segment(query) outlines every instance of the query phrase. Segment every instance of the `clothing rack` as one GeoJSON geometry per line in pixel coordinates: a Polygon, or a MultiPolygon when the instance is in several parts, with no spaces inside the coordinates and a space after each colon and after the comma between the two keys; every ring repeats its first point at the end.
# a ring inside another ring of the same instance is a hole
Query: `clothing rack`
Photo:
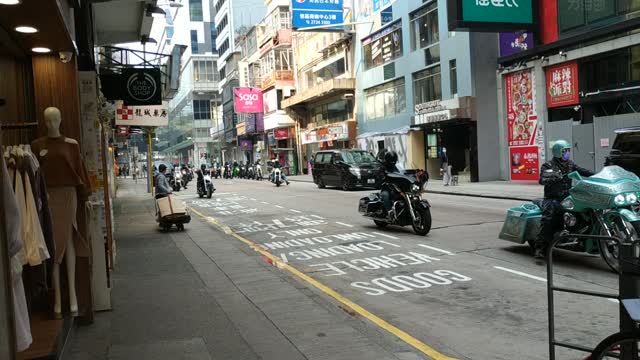
{"type": "Polygon", "coordinates": [[[27,122],[23,123],[16,123],[0,124],[0,128],[2,129],[11,130],[21,129],[37,127],[39,123],[35,122],[27,122]]]}
{"type": "Polygon", "coordinates": [[[28,144],[35,138],[37,130],[38,124],[37,122],[23,122],[19,123],[0,123],[0,129],[2,129],[2,142],[6,145],[13,145],[17,144],[22,143],[28,144]]]}

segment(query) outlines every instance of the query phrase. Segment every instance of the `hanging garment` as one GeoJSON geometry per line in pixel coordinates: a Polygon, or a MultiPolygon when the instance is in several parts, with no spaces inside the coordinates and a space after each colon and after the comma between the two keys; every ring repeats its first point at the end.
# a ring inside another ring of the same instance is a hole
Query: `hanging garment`
{"type": "Polygon", "coordinates": [[[75,249],[85,249],[89,246],[82,241],[82,237],[78,236],[78,226],[76,221],[77,205],[77,191],[75,186],[67,186],[65,187],[57,187],[49,188],[50,206],[52,217],[54,239],[56,251],[55,260],[58,264],[62,263],[66,250],[69,239],[73,239],[75,249]]]}
{"type": "Polygon", "coordinates": [[[16,346],[18,351],[24,351],[32,344],[32,338],[29,317],[25,296],[25,292],[21,275],[24,255],[22,250],[23,246],[20,215],[20,209],[13,188],[12,179],[5,164],[4,157],[0,156],[1,187],[3,185],[3,194],[2,205],[5,211],[6,229],[0,231],[6,231],[10,259],[11,281],[14,310],[16,341],[16,346]]]}

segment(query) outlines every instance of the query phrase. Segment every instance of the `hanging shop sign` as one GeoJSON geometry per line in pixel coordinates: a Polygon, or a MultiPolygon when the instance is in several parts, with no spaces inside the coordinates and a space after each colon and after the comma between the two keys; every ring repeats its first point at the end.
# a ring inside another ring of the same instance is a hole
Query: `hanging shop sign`
{"type": "Polygon", "coordinates": [[[236,113],[257,113],[263,111],[263,101],[262,90],[258,88],[244,87],[242,88],[234,88],[234,109],[236,113]]]}
{"type": "Polygon", "coordinates": [[[534,40],[532,32],[524,32],[520,31],[520,32],[499,33],[500,47],[500,56],[503,57],[513,55],[534,48],[534,40]]]}
{"type": "Polygon", "coordinates": [[[347,123],[340,123],[338,124],[334,124],[326,127],[318,128],[301,132],[301,140],[302,144],[306,144],[323,142],[332,141],[343,141],[349,139],[349,134],[348,127],[347,123]]]}
{"type": "MultiPolygon", "coordinates": [[[[299,31],[320,26],[325,26],[338,25],[325,30],[341,31],[343,28],[344,19],[343,0],[292,0],[292,28],[299,31]]],[[[318,29],[313,30],[318,32],[318,29]]]]}
{"type": "Polygon", "coordinates": [[[512,30],[533,30],[535,24],[534,20],[537,10],[537,0],[452,0],[447,2],[449,31],[461,30],[497,32],[512,30]]]}
{"type": "Polygon", "coordinates": [[[534,76],[530,69],[506,75],[506,101],[507,111],[509,155],[511,180],[539,180],[539,162],[544,159],[544,148],[539,146],[542,135],[542,123],[539,122],[535,108],[536,98],[534,76]]]}
{"type": "Polygon", "coordinates": [[[155,127],[163,127],[168,126],[168,122],[169,118],[168,113],[168,102],[164,102],[159,106],[130,106],[124,105],[124,101],[116,101],[116,125],[155,127]]]}
{"type": "Polygon", "coordinates": [[[278,140],[284,139],[288,139],[289,137],[289,129],[287,128],[283,128],[285,129],[275,129],[274,132],[274,138],[278,140]]]}
{"type": "Polygon", "coordinates": [[[416,125],[435,123],[452,119],[459,117],[460,104],[459,101],[453,101],[449,100],[445,101],[439,100],[432,101],[415,105],[414,110],[414,117],[413,124],[416,125]]]}
{"type": "Polygon", "coordinates": [[[253,150],[253,141],[250,139],[244,139],[240,140],[240,149],[244,151],[249,151],[253,150]]]}
{"type": "Polygon", "coordinates": [[[129,134],[129,127],[125,126],[118,126],[117,129],[118,129],[117,131],[118,135],[125,135],[125,136],[129,134]]]}
{"type": "Polygon", "coordinates": [[[450,110],[442,110],[434,112],[421,114],[416,114],[414,120],[414,124],[416,125],[434,123],[449,120],[454,118],[453,112],[450,110]]]}
{"type": "Polygon", "coordinates": [[[241,136],[246,134],[246,123],[243,122],[236,125],[237,136],[241,136]]]}
{"type": "Polygon", "coordinates": [[[546,77],[546,85],[547,107],[550,108],[565,106],[574,105],[579,103],[579,90],[578,67],[577,62],[573,61],[574,62],[565,63],[547,68],[545,69],[546,77]]]}
{"type": "Polygon", "coordinates": [[[161,76],[160,68],[145,68],[143,69],[135,68],[122,69],[122,80],[121,84],[125,89],[124,104],[129,106],[134,105],[162,105],[161,76]]]}

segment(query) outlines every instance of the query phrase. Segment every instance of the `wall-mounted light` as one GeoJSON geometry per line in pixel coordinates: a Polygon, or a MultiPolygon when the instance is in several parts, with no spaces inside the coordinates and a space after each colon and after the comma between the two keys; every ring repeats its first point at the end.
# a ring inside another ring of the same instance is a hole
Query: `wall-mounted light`
{"type": "Polygon", "coordinates": [[[19,26],[14,29],[17,32],[29,34],[38,32],[38,29],[35,28],[30,26],[19,26]]]}
{"type": "Polygon", "coordinates": [[[172,8],[180,8],[184,5],[176,1],[171,1],[171,0],[169,1],[156,4],[159,6],[168,6],[172,8]]]}
{"type": "Polygon", "coordinates": [[[157,6],[149,5],[147,6],[146,13],[147,16],[160,17],[164,18],[166,15],[165,11],[159,7],[157,6]]]}
{"type": "Polygon", "coordinates": [[[561,52],[560,50],[559,55],[561,58],[566,58],[567,56],[567,54],[562,51],[561,52]]]}
{"type": "Polygon", "coordinates": [[[0,5],[18,5],[22,3],[22,0],[0,0],[0,5]]]}
{"type": "Polygon", "coordinates": [[[150,36],[144,35],[143,35],[140,40],[143,45],[149,43],[153,44],[157,44],[157,41],[155,39],[148,37],[150,36]]]}
{"type": "Polygon", "coordinates": [[[541,57],[541,62],[543,63],[547,63],[549,62],[549,58],[544,56],[541,57]]]}

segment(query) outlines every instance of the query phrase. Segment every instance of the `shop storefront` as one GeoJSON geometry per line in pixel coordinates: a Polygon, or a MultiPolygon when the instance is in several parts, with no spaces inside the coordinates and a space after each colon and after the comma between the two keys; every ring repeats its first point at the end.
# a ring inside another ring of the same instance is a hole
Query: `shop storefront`
{"type": "MultiPolygon", "coordinates": [[[[322,150],[337,149],[348,149],[353,148],[355,143],[356,121],[345,121],[337,123],[300,131],[300,136],[303,147],[303,153],[306,159],[312,159],[315,153],[322,150]]],[[[308,164],[304,167],[307,168],[308,164]]]]}
{"type": "Polygon", "coordinates": [[[295,142],[292,136],[294,133],[294,128],[281,128],[277,129],[273,129],[267,133],[268,145],[268,159],[277,159],[287,174],[295,174],[296,168],[295,142]]]}
{"type": "Polygon", "coordinates": [[[447,149],[447,155],[453,174],[458,176],[460,182],[466,182],[477,181],[477,147],[476,122],[472,119],[474,106],[473,98],[469,97],[456,98],[449,100],[438,100],[416,105],[412,127],[422,129],[424,134],[424,152],[426,168],[431,177],[435,179],[442,178],[440,171],[443,149],[447,149]]]}

